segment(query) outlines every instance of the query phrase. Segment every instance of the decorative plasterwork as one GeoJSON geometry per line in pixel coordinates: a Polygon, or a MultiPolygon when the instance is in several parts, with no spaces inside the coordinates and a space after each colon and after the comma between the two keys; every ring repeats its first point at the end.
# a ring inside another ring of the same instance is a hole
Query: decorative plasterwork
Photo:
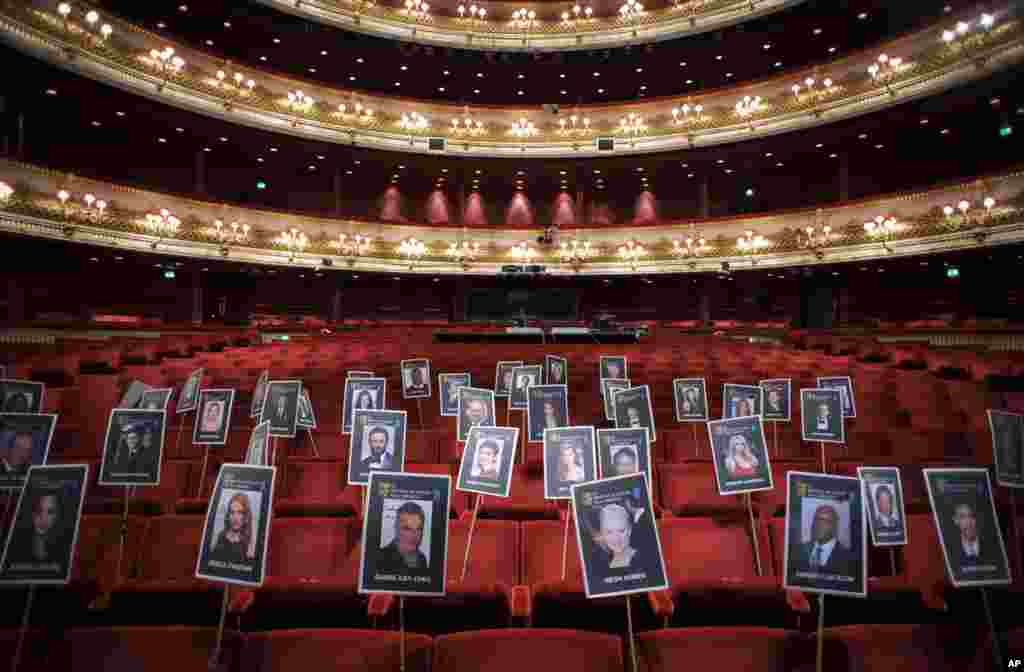
{"type": "Polygon", "coordinates": [[[166,52],[169,42],[125,23],[118,23],[109,39],[96,40],[48,11],[4,8],[0,14],[0,40],[66,69],[172,105],[236,123],[323,141],[405,152],[429,153],[429,137],[447,139],[446,154],[456,156],[575,158],[608,154],[596,150],[597,137],[616,137],[615,154],[651,153],[728,143],[821,125],[868,113],[980,79],[1024,60],[1024,29],[1019,22],[1006,22],[946,44],[941,37],[945,24],[817,68],[704,95],[601,106],[580,106],[577,111],[591,121],[583,133],[565,134],[560,119],[537,108],[470,108],[471,116],[482,132],[467,133],[451,123],[467,114],[465,106],[366,95],[326,88],[246,69],[238,86],[232,80],[236,70],[202,52],[171,46],[185,64],[179,69],[168,69],[150,54],[166,52]],[[832,84],[811,94],[793,92],[793,85],[811,78],[823,81],[827,75],[832,84]],[[868,70],[884,55],[901,64],[872,77],[868,70]],[[622,123],[630,114],[643,119],[642,130],[622,123]],[[518,131],[523,125],[533,126],[533,134],[518,131]]]}
{"type": "MultiPolygon", "coordinates": [[[[513,249],[525,241],[534,241],[542,231],[522,229],[432,227],[309,217],[198,201],[85,179],[14,162],[0,162],[0,184],[14,188],[0,202],[0,230],[33,236],[201,258],[221,258],[254,263],[322,267],[326,258],[336,270],[493,274],[514,261],[513,249]],[[336,243],[341,236],[369,236],[373,243],[358,254],[343,254],[336,243]],[[226,240],[214,230],[215,221],[236,222],[247,227],[245,240],[226,240]],[[450,258],[451,244],[469,238],[480,244],[479,253],[471,260],[450,258]],[[153,234],[152,221],[162,210],[180,220],[173,233],[153,234]],[[411,263],[398,252],[402,242],[414,239],[425,246],[423,255],[411,263]],[[105,200],[106,208],[100,213],[85,195],[105,200]],[[282,239],[302,237],[302,247],[284,245],[282,239]]],[[[707,244],[701,255],[683,258],[673,254],[674,244],[693,232],[692,222],[668,222],[648,227],[575,228],[564,230],[551,246],[533,246],[538,256],[531,261],[556,274],[609,274],[707,272],[859,261],[1024,242],[1024,172],[1014,172],[921,192],[896,195],[829,208],[700,222],[700,231],[707,244]],[[593,252],[582,264],[561,259],[559,241],[589,240],[593,252]],[[829,243],[810,249],[802,246],[800,234],[808,225],[828,224],[833,233],[829,243]],[[630,240],[648,251],[642,258],[625,262],[616,251],[630,240]],[[894,225],[870,232],[864,224],[881,217],[894,225]],[[740,245],[740,240],[760,239],[763,244],[751,247],[740,245]],[[954,206],[953,214],[944,213],[945,206],[954,206]]]]}

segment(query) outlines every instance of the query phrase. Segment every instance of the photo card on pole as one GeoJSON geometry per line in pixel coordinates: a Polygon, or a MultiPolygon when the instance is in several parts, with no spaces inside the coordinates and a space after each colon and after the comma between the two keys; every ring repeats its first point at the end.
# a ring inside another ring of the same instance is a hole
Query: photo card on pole
{"type": "Polygon", "coordinates": [[[987,469],[981,468],[928,468],[922,469],[948,574],[955,588],[1010,584],[1012,579],[1010,568],[987,469]]]}
{"type": "Polygon", "coordinates": [[[542,442],[544,438],[544,430],[552,428],[569,427],[568,396],[567,385],[534,385],[527,388],[527,414],[528,442],[542,442]]]}
{"type": "Polygon", "coordinates": [[[253,393],[250,409],[250,418],[258,418],[262,410],[265,397],[267,384],[269,380],[269,370],[263,370],[258,378],[256,386],[253,393]]]}
{"type": "Polygon", "coordinates": [[[166,411],[173,394],[173,388],[155,388],[147,389],[143,394],[137,407],[143,410],[162,410],[166,411]]]}
{"type": "Polygon", "coordinates": [[[133,380],[127,387],[116,407],[123,408],[136,408],[141,400],[143,393],[148,389],[148,385],[141,381],[137,380],[133,380]]]}
{"type": "Polygon", "coordinates": [[[567,358],[549,354],[545,355],[543,384],[567,384],[568,374],[568,369],[567,358]]]}
{"type": "Polygon", "coordinates": [[[114,408],[110,413],[104,444],[102,460],[97,483],[103,486],[159,486],[166,427],[166,412],[162,410],[122,409],[114,408]]]}
{"type": "Polygon", "coordinates": [[[605,378],[620,379],[628,378],[628,359],[624,356],[601,355],[599,358],[599,379],[605,378]]]}
{"type": "Polygon", "coordinates": [[[221,466],[208,506],[195,572],[196,578],[257,588],[262,585],[266,574],[267,555],[271,524],[276,467],[229,463],[221,466]]]}
{"type": "Polygon", "coordinates": [[[709,420],[709,407],[707,397],[706,378],[681,378],[673,380],[673,390],[676,418],[677,422],[702,422],[709,420]]]}
{"type": "Polygon", "coordinates": [[[596,430],[597,446],[597,457],[600,478],[608,478],[636,473],[644,473],[650,486],[653,476],[650,455],[649,434],[647,428],[600,428],[596,430]]]}
{"type": "Polygon", "coordinates": [[[270,420],[270,435],[274,437],[289,438],[294,438],[297,432],[298,424],[298,401],[302,387],[302,380],[268,381],[266,396],[260,418],[260,422],[270,420]]]}
{"type": "Polygon", "coordinates": [[[45,383],[26,380],[8,379],[0,379],[0,412],[23,413],[40,413],[43,407],[45,392],[45,383]]]}
{"type": "Polygon", "coordinates": [[[494,394],[496,398],[503,398],[509,396],[513,381],[513,369],[524,365],[524,361],[499,361],[496,365],[496,371],[494,389],[494,394]]]}
{"type": "Polygon", "coordinates": [[[268,466],[269,446],[270,435],[269,432],[270,425],[269,421],[264,421],[256,425],[251,433],[245,459],[245,464],[256,466],[268,466]]]}
{"type": "Polygon", "coordinates": [[[360,594],[384,593],[400,595],[443,596],[446,591],[446,575],[448,544],[448,520],[451,480],[449,475],[419,474],[377,471],[370,474],[360,548],[358,590],[360,594]]]}
{"type": "Polygon", "coordinates": [[[649,430],[649,437],[652,444],[657,441],[656,431],[649,389],[648,385],[640,385],[623,390],[613,391],[613,406],[615,414],[615,423],[617,428],[639,428],[644,427],[649,430]]]}
{"type": "Polygon", "coordinates": [[[773,489],[774,484],[761,416],[754,415],[713,421],[709,421],[707,425],[714,464],[719,495],[733,495],[773,489]]]}
{"type": "Polygon", "coordinates": [[[845,443],[845,425],[842,410],[841,390],[834,388],[812,388],[800,390],[801,408],[801,428],[803,441],[811,442],[845,443]]]}
{"type": "Polygon", "coordinates": [[[88,464],[61,464],[57,465],[35,465],[29,468],[25,484],[20,493],[0,560],[0,583],[65,585],[70,581],[88,477],[88,464]]]}
{"type": "Polygon", "coordinates": [[[527,405],[527,389],[529,386],[542,384],[543,369],[541,365],[526,365],[513,368],[513,384],[509,391],[509,408],[516,410],[525,410],[527,405]]]}
{"type": "Polygon", "coordinates": [[[832,377],[818,377],[817,384],[819,388],[831,388],[841,390],[841,396],[843,417],[857,418],[854,390],[851,377],[847,376],[834,376],[832,377]]]}
{"type": "Polygon", "coordinates": [[[788,471],[787,476],[787,501],[785,527],[783,586],[807,592],[862,597],[867,597],[867,527],[863,518],[864,513],[861,484],[859,478],[795,471],[788,471]]]}
{"type": "Polygon", "coordinates": [[[54,414],[16,413],[0,413],[0,491],[19,489],[23,487],[30,467],[46,464],[58,416],[54,414]]]}
{"type": "Polygon", "coordinates": [[[873,546],[888,546],[907,545],[908,535],[900,472],[898,467],[857,467],[857,474],[863,485],[863,495],[867,510],[867,514],[873,546]]]}
{"type": "Polygon", "coordinates": [[[792,383],[791,379],[769,379],[760,381],[759,385],[762,390],[763,410],[762,417],[765,422],[791,422],[792,383]]]}
{"type": "Polygon", "coordinates": [[[723,386],[723,410],[722,419],[757,415],[761,414],[763,406],[762,389],[759,385],[749,385],[726,383],[723,386]]]}
{"type": "Polygon", "coordinates": [[[505,498],[509,496],[511,480],[519,433],[519,427],[487,427],[475,426],[470,429],[463,452],[456,489],[460,491],[505,498]]]}
{"type": "Polygon", "coordinates": [[[495,396],[493,391],[484,389],[465,386],[459,388],[458,416],[457,427],[457,441],[466,442],[469,432],[473,427],[492,427],[496,426],[495,417],[495,396]]]}
{"type": "Polygon", "coordinates": [[[467,372],[460,373],[438,373],[440,415],[444,417],[458,417],[459,413],[458,404],[460,387],[471,387],[471,374],[467,372]]]}
{"type": "Polygon", "coordinates": [[[300,429],[313,430],[317,429],[317,422],[314,408],[309,395],[308,387],[303,386],[300,392],[298,410],[297,427],[300,429]]]}
{"type": "Polygon", "coordinates": [[[593,426],[577,426],[545,429],[543,438],[544,499],[569,499],[571,495],[571,485],[597,480],[597,470],[595,448],[595,432],[593,426]]]}
{"type": "Polygon", "coordinates": [[[201,388],[202,378],[204,374],[204,368],[199,368],[190,373],[182,387],[182,391],[178,398],[178,403],[176,409],[176,414],[194,411],[196,409],[198,401],[198,395],[201,388]]]}
{"type": "Polygon", "coordinates": [[[615,417],[615,412],[613,403],[615,393],[621,390],[628,389],[631,385],[631,380],[622,378],[616,379],[603,378],[600,382],[600,389],[605,417],[606,421],[614,421],[615,417]]]}
{"type": "Polygon", "coordinates": [[[993,456],[997,484],[1004,487],[1017,488],[1024,488],[1024,415],[1002,411],[989,409],[987,413],[992,442],[993,456]]]}
{"type": "Polygon", "coordinates": [[[349,377],[345,382],[343,395],[342,412],[343,424],[341,433],[346,434],[351,432],[353,414],[355,410],[385,410],[386,404],[386,378],[353,378],[349,377]]]}
{"type": "Polygon", "coordinates": [[[646,475],[638,473],[573,485],[571,491],[571,501],[576,522],[576,534],[586,598],[595,598],[655,591],[668,588],[668,579],[646,475]]]}
{"type": "Polygon", "coordinates": [[[367,485],[370,473],[374,471],[400,471],[404,470],[407,433],[407,411],[369,410],[360,409],[355,411],[351,435],[348,468],[348,485],[367,485]]]}
{"type": "Polygon", "coordinates": [[[429,359],[419,358],[419,359],[400,360],[400,367],[403,399],[422,399],[431,397],[431,368],[429,359]]]}
{"type": "Polygon", "coordinates": [[[231,389],[202,389],[200,392],[195,421],[193,439],[193,445],[226,445],[229,434],[235,390],[231,389]]]}

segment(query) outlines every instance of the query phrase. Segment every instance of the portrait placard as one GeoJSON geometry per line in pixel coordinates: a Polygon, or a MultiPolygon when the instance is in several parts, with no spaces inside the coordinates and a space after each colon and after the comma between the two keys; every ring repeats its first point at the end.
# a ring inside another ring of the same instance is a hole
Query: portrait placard
{"type": "Polygon", "coordinates": [[[626,356],[619,356],[601,355],[599,361],[599,378],[625,379],[629,377],[628,372],[628,362],[626,356]]]}
{"type": "Polygon", "coordinates": [[[200,546],[195,574],[197,578],[257,588],[262,585],[265,577],[276,468],[243,464],[224,464],[220,469],[209,503],[200,546]]]}
{"type": "Polygon", "coordinates": [[[46,464],[58,416],[53,414],[0,413],[0,490],[19,489],[23,487],[30,467],[46,464]]]}
{"type": "Polygon", "coordinates": [[[251,433],[244,462],[248,465],[259,466],[268,466],[269,444],[270,435],[269,432],[270,425],[269,421],[265,421],[256,425],[251,433]]]}
{"type": "Polygon", "coordinates": [[[459,413],[458,405],[459,401],[459,389],[462,387],[471,387],[471,374],[467,372],[461,373],[443,373],[439,374],[439,393],[440,415],[447,417],[458,417],[459,413]]]}
{"type": "Polygon", "coordinates": [[[231,389],[201,389],[199,397],[198,410],[194,427],[193,445],[226,445],[230,429],[231,416],[235,391],[231,389]]]}
{"type": "Polygon", "coordinates": [[[400,365],[403,399],[430,398],[431,392],[430,359],[417,359],[401,360],[400,365]]]}
{"type": "Polygon", "coordinates": [[[404,466],[407,425],[407,415],[405,411],[371,410],[358,409],[354,412],[353,427],[351,435],[348,471],[348,485],[366,485],[371,471],[402,471],[404,466]]]}
{"type": "Polygon", "coordinates": [[[370,371],[364,371],[352,370],[347,372],[346,378],[372,378],[376,377],[374,373],[370,371]]]}
{"type": "Polygon", "coordinates": [[[147,389],[143,394],[137,407],[144,410],[167,410],[168,405],[173,393],[173,388],[157,388],[153,389],[147,389]]]}
{"type": "Polygon", "coordinates": [[[503,398],[509,396],[513,381],[513,369],[524,365],[524,361],[499,361],[496,366],[496,371],[494,392],[494,396],[503,398]]]}
{"type": "Polygon", "coordinates": [[[88,464],[62,464],[58,465],[33,465],[29,470],[24,487],[21,491],[0,561],[0,582],[23,584],[47,584],[64,585],[70,581],[88,475],[88,464]]]}
{"type": "Polygon", "coordinates": [[[645,473],[649,487],[653,483],[648,432],[646,428],[625,428],[617,429],[601,428],[596,430],[598,463],[600,468],[599,472],[601,479],[638,473],[645,473]]]}
{"type": "Polygon", "coordinates": [[[996,478],[998,484],[1003,487],[1024,488],[1024,415],[989,409],[987,413],[991,435],[996,478]]]}
{"type": "Polygon", "coordinates": [[[361,541],[358,593],[387,593],[405,595],[442,596],[446,591],[448,524],[451,476],[443,475],[385,472],[374,472],[369,476],[368,501],[365,511],[361,541]]]}
{"type": "Polygon", "coordinates": [[[269,379],[269,370],[263,370],[260,374],[252,397],[250,411],[250,418],[257,418],[260,416],[265,398],[266,390],[269,379]]]}
{"type": "Polygon", "coordinates": [[[817,382],[818,388],[824,388],[837,389],[841,390],[841,397],[843,417],[857,418],[854,392],[851,378],[847,376],[837,376],[833,377],[818,377],[817,382]]]}
{"type": "Polygon", "coordinates": [[[1011,584],[1011,573],[998,516],[995,507],[988,471],[983,468],[953,468],[931,469],[925,468],[923,473],[949,577],[955,587],[964,587],[1011,584]]]}
{"type": "Polygon", "coordinates": [[[787,475],[787,502],[786,506],[783,586],[808,592],[863,597],[867,596],[866,527],[864,522],[860,480],[856,478],[805,472],[789,471],[787,475]]]}
{"type": "Polygon", "coordinates": [[[723,419],[760,415],[762,408],[762,390],[760,386],[725,383],[723,387],[723,419]]]}
{"type": "Polygon", "coordinates": [[[648,385],[642,385],[623,390],[613,391],[613,407],[615,414],[615,423],[617,428],[648,428],[649,436],[652,445],[657,439],[654,419],[648,385]]]}
{"type": "Polygon", "coordinates": [[[297,432],[298,420],[298,401],[302,387],[302,380],[268,381],[266,397],[259,421],[270,421],[270,435],[274,437],[294,438],[297,432]]]}
{"type": "Polygon", "coordinates": [[[474,427],[495,427],[495,396],[493,391],[465,386],[459,388],[457,435],[457,440],[461,442],[466,441],[470,430],[474,427]]]}
{"type": "Polygon", "coordinates": [[[803,440],[813,442],[845,443],[845,430],[842,412],[841,390],[833,388],[800,389],[801,401],[801,426],[803,440]]]}
{"type": "Polygon", "coordinates": [[[118,404],[118,408],[136,408],[141,400],[143,393],[149,388],[144,382],[137,380],[133,380],[128,386],[118,404]]]}
{"type": "Polygon", "coordinates": [[[178,398],[178,403],[176,409],[176,414],[179,414],[196,410],[204,369],[200,368],[190,373],[183,386],[182,391],[178,398]]]}
{"type": "Polygon", "coordinates": [[[159,486],[166,425],[166,412],[161,410],[123,409],[112,409],[108,422],[101,465],[97,484],[104,486],[159,486]]]}
{"type": "Polygon", "coordinates": [[[705,421],[709,419],[709,409],[707,399],[706,379],[702,378],[683,378],[673,380],[673,389],[676,417],[677,422],[692,422],[705,421]]]}
{"type": "Polygon", "coordinates": [[[298,411],[297,427],[301,429],[312,430],[317,429],[317,423],[314,409],[309,394],[308,388],[304,386],[300,391],[298,411]]]}
{"type": "Polygon", "coordinates": [[[662,590],[669,585],[646,474],[639,473],[574,485],[571,490],[571,500],[576,521],[576,534],[585,591],[587,599],[662,590]]]}
{"type": "Polygon", "coordinates": [[[553,355],[545,355],[543,384],[567,384],[568,374],[568,367],[566,358],[553,355]]]}
{"type": "Polygon", "coordinates": [[[615,412],[613,403],[615,393],[621,390],[627,389],[631,386],[630,379],[607,379],[601,379],[601,387],[602,401],[606,420],[610,421],[614,421],[615,417],[615,412]]]}
{"type": "Polygon", "coordinates": [[[554,428],[565,427],[569,426],[568,401],[567,385],[535,385],[528,388],[527,393],[527,414],[528,442],[542,442],[544,438],[544,430],[554,428]]]}
{"type": "Polygon", "coordinates": [[[527,388],[532,385],[537,385],[542,384],[542,380],[543,370],[541,365],[526,365],[513,368],[513,383],[510,389],[509,402],[509,407],[513,410],[525,410],[527,405],[527,388]]]}
{"type": "Polygon", "coordinates": [[[791,422],[791,397],[792,383],[791,379],[769,379],[760,381],[759,385],[762,391],[763,408],[762,419],[766,422],[791,422]]]}
{"type": "Polygon", "coordinates": [[[45,394],[45,384],[26,380],[6,379],[0,379],[0,412],[23,413],[40,413],[42,408],[45,394]]]}
{"type": "Polygon", "coordinates": [[[597,479],[597,470],[595,450],[595,434],[593,426],[578,426],[549,429],[545,429],[543,435],[543,458],[545,499],[570,499],[572,485],[591,481],[597,479]]]}
{"type": "Polygon", "coordinates": [[[857,467],[857,474],[863,485],[863,495],[866,507],[873,546],[886,546],[907,545],[908,537],[901,483],[900,470],[896,467],[857,467]]]}
{"type": "Polygon", "coordinates": [[[346,434],[351,432],[353,414],[355,410],[384,410],[386,405],[386,378],[348,378],[345,382],[343,397],[342,412],[343,424],[341,433],[346,434]]]}
{"type": "Polygon", "coordinates": [[[508,498],[519,433],[518,427],[487,427],[475,426],[470,429],[463,452],[456,489],[461,491],[508,498]]]}
{"type": "Polygon", "coordinates": [[[761,417],[755,415],[707,422],[709,439],[712,449],[719,495],[732,495],[773,489],[774,485],[761,417]]]}

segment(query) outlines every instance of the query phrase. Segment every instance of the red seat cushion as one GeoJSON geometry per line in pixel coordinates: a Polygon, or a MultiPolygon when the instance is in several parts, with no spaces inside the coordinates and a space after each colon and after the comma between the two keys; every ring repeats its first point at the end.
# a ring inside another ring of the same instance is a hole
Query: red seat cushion
{"type": "Polygon", "coordinates": [[[521,672],[524,666],[531,663],[562,672],[621,672],[623,668],[622,641],[617,637],[596,633],[571,630],[538,628],[523,629],[481,630],[437,637],[434,647],[433,669],[449,672],[464,672],[484,670],[488,672],[521,672]]]}
{"type": "Polygon", "coordinates": [[[638,668],[652,672],[666,672],[685,669],[706,669],[755,672],[787,672],[794,669],[798,663],[810,660],[813,668],[813,643],[796,632],[771,628],[752,627],[702,628],[668,629],[638,633],[638,668]]]}
{"type": "MultiPolygon", "coordinates": [[[[400,668],[400,633],[391,631],[351,629],[300,629],[253,633],[247,637],[239,668],[250,672],[290,672],[294,670],[319,670],[329,666],[330,670],[359,672],[370,671],[390,672],[400,668]]],[[[405,633],[405,669],[409,672],[428,672],[433,643],[429,637],[411,633],[405,633]]]]}

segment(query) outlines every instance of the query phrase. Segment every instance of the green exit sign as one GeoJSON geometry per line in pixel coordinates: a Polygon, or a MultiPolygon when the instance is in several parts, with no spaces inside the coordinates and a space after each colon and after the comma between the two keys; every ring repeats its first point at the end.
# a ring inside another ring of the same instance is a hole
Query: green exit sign
{"type": "Polygon", "coordinates": [[[960,270],[958,267],[954,267],[950,266],[952,267],[947,267],[946,272],[948,278],[960,278],[960,270]]]}
{"type": "Polygon", "coordinates": [[[1013,129],[1011,125],[1005,125],[999,128],[999,135],[1002,137],[1007,137],[1013,134],[1013,129]]]}

